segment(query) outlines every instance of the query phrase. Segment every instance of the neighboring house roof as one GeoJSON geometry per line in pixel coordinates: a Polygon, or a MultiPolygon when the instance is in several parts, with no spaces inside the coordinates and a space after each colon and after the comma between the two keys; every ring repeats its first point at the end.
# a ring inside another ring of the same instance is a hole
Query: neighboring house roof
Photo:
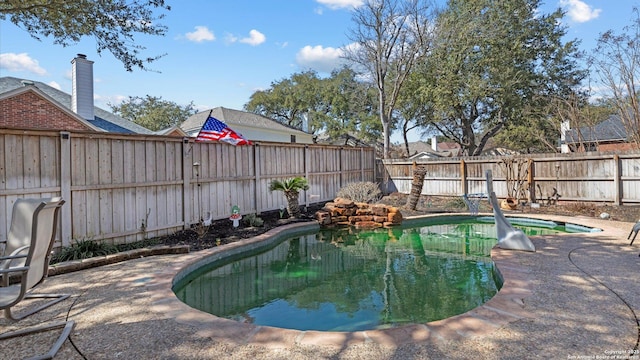
{"type": "Polygon", "coordinates": [[[176,125],[174,126],[160,130],[154,132],[154,134],[159,135],[169,136],[184,137],[188,137],[189,135],[178,126],[176,125]]]}
{"type": "MultiPolygon", "coordinates": [[[[106,132],[123,133],[154,134],[152,131],[141,126],[109,112],[98,107],[94,107],[95,118],[86,120],[92,125],[101,130],[106,132]]],[[[13,77],[0,77],[0,95],[16,90],[25,86],[23,82],[28,82],[61,106],[71,111],[71,95],[41,82],[25,79],[21,79],[13,77]]]]}
{"type": "Polygon", "coordinates": [[[426,159],[441,158],[446,156],[442,154],[431,150],[426,150],[428,151],[424,151],[416,153],[408,158],[410,160],[422,159],[426,159]]]}
{"type": "Polygon", "coordinates": [[[592,127],[582,127],[579,129],[571,129],[565,133],[565,142],[569,144],[582,142],[586,143],[601,142],[627,142],[627,131],[621,119],[618,115],[612,115],[608,118],[592,127]]]}
{"type": "Polygon", "coordinates": [[[431,144],[423,141],[417,141],[415,142],[411,142],[407,145],[409,145],[410,158],[429,157],[431,158],[438,157],[455,157],[459,155],[460,151],[460,147],[458,144],[451,142],[437,142],[437,151],[434,151],[431,144]]]}
{"type": "Polygon", "coordinates": [[[216,108],[208,110],[192,115],[180,125],[180,128],[191,137],[195,137],[205,122],[210,112],[213,117],[223,122],[233,130],[240,133],[244,136],[253,141],[272,141],[266,136],[263,138],[259,137],[262,132],[265,136],[267,132],[291,134],[299,137],[312,139],[312,135],[297,129],[290,127],[271,119],[254,113],[230,109],[222,107],[216,107],[216,108]]]}

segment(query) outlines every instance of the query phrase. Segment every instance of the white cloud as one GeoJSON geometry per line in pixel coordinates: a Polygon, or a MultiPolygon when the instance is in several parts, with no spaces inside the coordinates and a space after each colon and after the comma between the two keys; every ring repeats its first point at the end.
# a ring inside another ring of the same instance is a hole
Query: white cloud
{"type": "Polygon", "coordinates": [[[186,33],[185,36],[187,39],[194,42],[213,41],[216,39],[214,34],[205,26],[195,26],[195,30],[194,32],[186,33]]]}
{"type": "Polygon", "coordinates": [[[238,41],[238,38],[234,35],[230,33],[226,33],[225,36],[225,43],[228,44],[234,43],[238,41]]]}
{"type": "Polygon", "coordinates": [[[18,54],[14,53],[4,53],[0,55],[0,68],[5,69],[16,72],[25,71],[33,73],[37,75],[46,75],[47,71],[39,65],[38,61],[32,58],[26,53],[22,53],[18,54]]]}
{"type": "Polygon", "coordinates": [[[320,72],[330,72],[338,67],[343,63],[343,59],[341,57],[344,53],[343,49],[330,47],[312,46],[307,45],[298,52],[296,56],[296,61],[299,66],[305,68],[310,68],[320,72]]]}
{"type": "Polygon", "coordinates": [[[596,18],[599,16],[602,10],[600,9],[594,9],[586,3],[580,0],[560,0],[559,5],[567,11],[568,16],[574,21],[580,23],[587,22],[596,18]]]}
{"type": "Polygon", "coordinates": [[[362,6],[364,2],[364,0],[316,0],[317,2],[326,6],[331,9],[352,8],[356,8],[362,6]]]}
{"type": "Polygon", "coordinates": [[[249,37],[246,37],[239,40],[241,43],[245,43],[254,46],[260,45],[266,41],[266,36],[258,31],[254,29],[252,29],[249,33],[249,37]]]}

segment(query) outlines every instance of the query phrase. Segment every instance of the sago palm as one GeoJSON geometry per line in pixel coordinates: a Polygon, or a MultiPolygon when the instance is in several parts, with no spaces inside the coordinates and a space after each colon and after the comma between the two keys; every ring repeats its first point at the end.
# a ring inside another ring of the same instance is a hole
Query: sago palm
{"type": "Polygon", "coordinates": [[[283,191],[287,202],[287,210],[290,217],[297,218],[301,216],[299,203],[298,199],[300,191],[310,189],[306,179],[302,177],[296,177],[283,180],[272,180],[269,185],[269,191],[283,191]]]}

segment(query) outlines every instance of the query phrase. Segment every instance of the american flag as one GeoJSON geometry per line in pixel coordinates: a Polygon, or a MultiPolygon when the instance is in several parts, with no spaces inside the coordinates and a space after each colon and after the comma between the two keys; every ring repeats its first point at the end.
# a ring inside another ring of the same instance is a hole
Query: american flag
{"type": "Polygon", "coordinates": [[[203,126],[196,137],[196,142],[209,141],[223,141],[235,145],[252,145],[251,141],[247,140],[240,134],[234,131],[221,121],[209,115],[203,126]]]}

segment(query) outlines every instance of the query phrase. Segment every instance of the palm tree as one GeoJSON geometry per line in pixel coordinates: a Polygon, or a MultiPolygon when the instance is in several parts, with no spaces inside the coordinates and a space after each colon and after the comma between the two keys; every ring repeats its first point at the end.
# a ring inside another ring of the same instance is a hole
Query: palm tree
{"type": "Polygon", "coordinates": [[[301,216],[298,198],[300,190],[308,190],[309,186],[307,180],[301,176],[284,180],[272,180],[269,185],[269,191],[283,191],[287,202],[287,210],[290,218],[297,218],[301,216]]]}

